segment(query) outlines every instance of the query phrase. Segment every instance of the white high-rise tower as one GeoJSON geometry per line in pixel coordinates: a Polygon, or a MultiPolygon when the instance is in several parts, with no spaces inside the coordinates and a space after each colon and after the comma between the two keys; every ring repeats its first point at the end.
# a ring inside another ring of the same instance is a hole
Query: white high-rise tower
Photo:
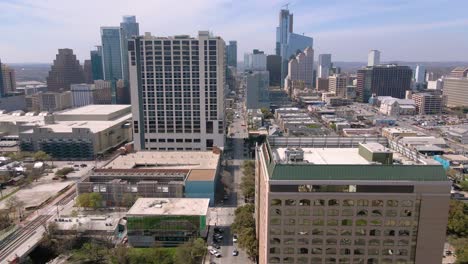
{"type": "Polygon", "coordinates": [[[130,79],[134,136],[135,150],[206,150],[211,149],[215,146],[224,148],[224,133],[225,129],[224,116],[225,58],[225,43],[222,38],[213,36],[207,31],[200,31],[197,39],[186,35],[170,37],[156,37],[149,34],[133,39],[129,44],[130,79]]]}
{"type": "Polygon", "coordinates": [[[368,65],[366,66],[375,66],[380,64],[380,51],[376,50],[370,50],[368,56],[368,65]]]}

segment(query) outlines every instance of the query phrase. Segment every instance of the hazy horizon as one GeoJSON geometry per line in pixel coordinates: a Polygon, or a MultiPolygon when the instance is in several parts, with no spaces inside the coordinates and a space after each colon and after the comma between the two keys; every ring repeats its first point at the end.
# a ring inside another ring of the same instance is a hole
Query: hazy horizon
{"type": "MultiPolygon", "coordinates": [[[[276,29],[279,11],[287,1],[273,0],[234,1],[224,0],[208,0],[184,1],[184,9],[178,8],[178,4],[173,2],[141,0],[130,3],[123,0],[105,0],[99,1],[83,0],[65,4],[58,0],[41,1],[25,0],[5,0],[0,3],[0,9],[9,11],[0,13],[2,37],[0,41],[1,60],[6,63],[52,63],[59,48],[71,48],[82,63],[84,59],[89,59],[89,51],[95,46],[100,44],[100,26],[119,26],[123,15],[135,15],[140,25],[140,35],[149,32],[157,36],[170,36],[184,34],[195,36],[199,30],[210,30],[215,35],[221,36],[225,41],[238,40],[238,60],[242,62],[243,54],[255,48],[270,54],[274,54],[276,29]]],[[[315,1],[299,0],[290,2],[289,9],[294,15],[294,31],[314,38],[315,58],[320,53],[332,53],[332,61],[355,62],[366,62],[368,49],[377,49],[382,51],[382,61],[419,61],[423,62],[450,61],[468,61],[468,53],[463,52],[468,45],[468,35],[466,31],[468,23],[464,10],[468,10],[468,1],[448,2],[444,0],[418,0],[410,1],[400,0],[380,2],[369,0],[343,1],[339,0],[321,0],[315,1]]]]}

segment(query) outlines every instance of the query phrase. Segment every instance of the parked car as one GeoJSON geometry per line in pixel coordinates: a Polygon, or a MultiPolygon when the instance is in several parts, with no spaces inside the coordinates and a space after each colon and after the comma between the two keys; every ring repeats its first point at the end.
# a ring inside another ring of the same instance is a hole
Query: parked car
{"type": "Polygon", "coordinates": [[[239,253],[237,249],[234,249],[232,253],[233,256],[238,256],[239,253]]]}
{"type": "Polygon", "coordinates": [[[211,255],[216,255],[214,254],[218,253],[216,249],[210,249],[209,251],[211,255]]]}
{"type": "Polygon", "coordinates": [[[215,243],[211,245],[213,246],[212,247],[216,249],[220,249],[220,245],[215,243]]]}
{"type": "Polygon", "coordinates": [[[216,258],[220,258],[222,255],[218,252],[217,252],[214,254],[216,258]]]}
{"type": "Polygon", "coordinates": [[[236,243],[237,241],[237,236],[235,233],[233,236],[233,242],[236,243]]]}

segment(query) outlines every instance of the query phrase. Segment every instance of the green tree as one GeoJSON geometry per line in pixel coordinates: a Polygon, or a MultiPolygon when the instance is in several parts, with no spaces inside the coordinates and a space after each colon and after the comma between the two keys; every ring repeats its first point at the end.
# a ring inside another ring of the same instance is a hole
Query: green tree
{"type": "Polygon", "coordinates": [[[90,194],[88,193],[81,193],[77,198],[76,202],[79,207],[88,208],[90,207],[90,194]]]}
{"type": "Polygon", "coordinates": [[[274,116],[271,111],[267,108],[261,108],[261,111],[263,115],[264,120],[265,119],[270,119],[274,117],[274,116]]]}
{"type": "Polygon", "coordinates": [[[255,162],[253,161],[245,161],[242,166],[243,177],[241,178],[241,182],[240,186],[242,193],[243,194],[245,198],[253,198],[255,194],[255,162]]]}
{"type": "Polygon", "coordinates": [[[449,215],[447,229],[447,233],[453,235],[460,237],[466,237],[468,234],[468,206],[463,202],[455,200],[451,200],[450,202],[449,215]]]}
{"type": "Polygon", "coordinates": [[[112,263],[119,264],[128,264],[130,263],[129,248],[124,245],[120,244],[113,249],[112,248],[112,252],[110,255],[110,260],[112,263]]]}
{"type": "Polygon", "coordinates": [[[38,151],[33,154],[33,157],[36,162],[37,161],[47,161],[51,159],[50,155],[43,151],[38,151]]]}
{"type": "Polygon", "coordinates": [[[94,209],[100,208],[102,205],[102,203],[103,199],[101,194],[93,192],[94,193],[90,193],[89,198],[90,207],[94,209]]]}
{"type": "Polygon", "coordinates": [[[88,243],[84,243],[82,247],[79,250],[75,251],[72,257],[72,260],[78,261],[80,263],[106,263],[109,258],[110,260],[110,256],[109,254],[110,250],[106,247],[102,245],[101,245],[95,241],[93,241],[88,243]]]}
{"type": "Polygon", "coordinates": [[[459,264],[467,264],[468,262],[468,238],[457,238],[453,239],[450,239],[450,243],[455,247],[456,259],[456,263],[459,264]]]}
{"type": "Polygon", "coordinates": [[[193,264],[200,263],[201,260],[206,251],[206,245],[204,240],[200,238],[198,238],[194,240],[191,240],[178,247],[175,254],[174,259],[174,263],[179,264],[193,264]]]}
{"type": "Polygon", "coordinates": [[[122,205],[125,207],[130,208],[134,204],[137,199],[137,197],[136,196],[129,193],[125,193],[122,198],[122,205]]]}
{"type": "Polygon", "coordinates": [[[256,238],[255,228],[251,227],[244,229],[238,236],[239,243],[239,247],[245,250],[248,256],[252,259],[256,259],[258,255],[258,242],[256,238]]]}
{"type": "Polygon", "coordinates": [[[464,180],[460,182],[460,186],[463,191],[468,192],[468,180],[464,180]]]}

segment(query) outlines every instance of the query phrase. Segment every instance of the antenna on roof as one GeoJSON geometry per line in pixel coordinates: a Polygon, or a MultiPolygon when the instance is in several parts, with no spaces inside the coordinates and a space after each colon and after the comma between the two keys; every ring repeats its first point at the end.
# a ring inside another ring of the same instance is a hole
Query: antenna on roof
{"type": "Polygon", "coordinates": [[[287,8],[285,9],[288,10],[288,7],[290,3],[289,2],[285,4],[282,6],[287,8]]]}

